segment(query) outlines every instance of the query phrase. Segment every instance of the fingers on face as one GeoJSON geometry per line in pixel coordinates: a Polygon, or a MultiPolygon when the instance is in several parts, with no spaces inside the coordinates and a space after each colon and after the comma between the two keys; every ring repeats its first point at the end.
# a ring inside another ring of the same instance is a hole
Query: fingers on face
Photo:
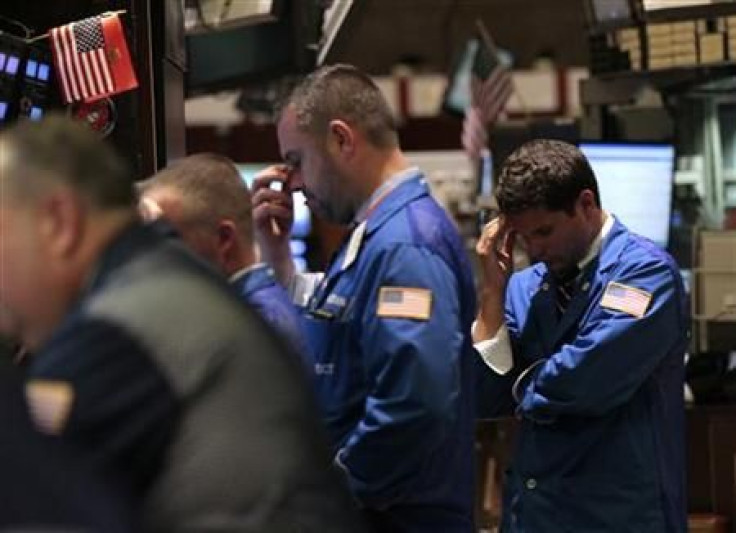
{"type": "Polygon", "coordinates": [[[291,216],[290,212],[293,208],[292,195],[288,185],[290,168],[285,165],[272,165],[257,174],[254,179],[252,189],[252,201],[254,208],[254,212],[257,218],[264,215],[277,216],[291,216]]]}
{"type": "Polygon", "coordinates": [[[288,192],[288,183],[290,178],[291,168],[287,165],[282,164],[270,166],[255,175],[252,186],[254,195],[260,191],[266,189],[270,189],[276,192],[288,192]],[[274,182],[282,184],[277,187],[274,182]]]}
{"type": "Polygon", "coordinates": [[[515,231],[505,231],[504,236],[502,250],[505,254],[510,256],[515,244],[517,235],[515,231]]]}
{"type": "Polygon", "coordinates": [[[259,222],[271,218],[276,218],[280,220],[291,220],[293,217],[293,211],[290,204],[285,204],[275,201],[271,202],[265,201],[258,204],[254,204],[253,215],[255,220],[259,222]]]}
{"type": "Polygon", "coordinates": [[[282,205],[291,209],[293,202],[291,192],[285,191],[275,190],[269,187],[265,187],[254,191],[252,198],[252,202],[255,207],[257,207],[264,203],[273,203],[282,205]]]}
{"type": "Polygon", "coordinates": [[[486,255],[494,251],[498,246],[498,241],[502,228],[502,222],[499,218],[495,218],[486,224],[483,229],[480,237],[476,245],[476,252],[481,255],[486,255]]]}

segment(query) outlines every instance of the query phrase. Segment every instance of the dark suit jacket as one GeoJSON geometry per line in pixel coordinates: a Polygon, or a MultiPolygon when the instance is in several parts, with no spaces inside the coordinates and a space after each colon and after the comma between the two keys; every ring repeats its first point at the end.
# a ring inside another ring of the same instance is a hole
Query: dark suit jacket
{"type": "Polygon", "coordinates": [[[92,462],[123,481],[141,497],[147,529],[164,531],[331,532],[358,530],[349,500],[333,471],[331,461],[300,361],[291,354],[254,312],[242,303],[225,281],[192,256],[182,245],[159,234],[154,228],[135,225],[122,234],[103,255],[86,292],[47,345],[36,354],[30,372],[33,379],[65,381],[73,386],[75,401],[60,438],[84,450],[92,462]]]}
{"type": "Polygon", "coordinates": [[[0,527],[3,531],[10,530],[26,531],[32,528],[45,531],[93,531],[122,532],[133,531],[130,501],[97,478],[69,451],[45,441],[32,425],[28,415],[21,377],[7,357],[0,357],[0,470],[0,527]]]}

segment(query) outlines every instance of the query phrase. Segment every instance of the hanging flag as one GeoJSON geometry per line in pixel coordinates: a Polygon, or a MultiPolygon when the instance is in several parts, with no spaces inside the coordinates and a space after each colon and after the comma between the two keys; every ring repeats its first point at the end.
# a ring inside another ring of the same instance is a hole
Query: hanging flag
{"type": "Polygon", "coordinates": [[[511,73],[508,68],[499,62],[485,78],[481,78],[474,70],[471,81],[471,107],[475,107],[478,111],[482,120],[487,125],[494,124],[505,107],[513,93],[513,87],[511,73]]]}
{"type": "Polygon", "coordinates": [[[89,18],[52,29],[50,33],[51,47],[63,100],[65,104],[77,101],[91,102],[112,95],[136,88],[138,84],[130,57],[122,26],[117,14],[108,14],[89,18]]]}
{"type": "Polygon", "coordinates": [[[487,149],[489,137],[486,123],[479,108],[471,106],[466,109],[461,135],[461,142],[464,150],[469,157],[473,160],[479,159],[484,149],[487,149]]]}
{"type": "Polygon", "coordinates": [[[477,35],[476,39],[478,44],[471,69],[471,105],[479,109],[486,124],[494,124],[499,115],[503,110],[512,94],[513,88],[511,73],[509,69],[499,56],[498,50],[490,33],[480,19],[476,21],[477,35]]]}
{"type": "Polygon", "coordinates": [[[513,86],[510,69],[499,60],[496,50],[484,38],[475,38],[475,51],[471,70],[470,89],[470,106],[466,109],[461,138],[462,145],[468,155],[473,159],[479,159],[483,149],[487,148],[488,136],[487,129],[498,120],[513,92],[513,86]]]}

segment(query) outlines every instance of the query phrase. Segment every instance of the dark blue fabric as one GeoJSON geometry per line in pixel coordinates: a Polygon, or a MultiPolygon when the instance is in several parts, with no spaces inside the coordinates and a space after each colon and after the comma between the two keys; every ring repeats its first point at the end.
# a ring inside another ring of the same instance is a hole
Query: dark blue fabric
{"type": "Polygon", "coordinates": [[[141,501],[141,531],[212,530],[333,533],[363,531],[358,517],[334,469],[310,389],[298,360],[222,277],[196,258],[178,242],[160,234],[157,229],[134,224],[115,239],[101,256],[87,289],[48,342],[34,356],[29,369],[30,379],[68,382],[74,392],[70,413],[58,439],[82,452],[89,465],[117,480],[123,479],[141,501]]]}
{"type": "Polygon", "coordinates": [[[126,332],[112,324],[87,317],[81,329],[79,317],[72,317],[54,336],[51,343],[52,349],[44,350],[35,355],[28,377],[69,382],[74,388],[75,406],[61,436],[83,452],[95,469],[122,482],[134,493],[140,493],[148,487],[159,471],[175,428],[174,422],[180,413],[173,391],[146,351],[126,332]]]}
{"type": "Polygon", "coordinates": [[[3,429],[0,436],[0,527],[4,531],[93,531],[120,532],[135,531],[131,501],[125,492],[113,492],[112,487],[93,474],[88,464],[82,463],[74,452],[42,437],[31,424],[23,392],[21,377],[3,358],[0,362],[0,425],[3,429]]]}
{"type": "MultiPolygon", "coordinates": [[[[512,532],[685,532],[686,528],[683,379],[684,355],[688,342],[689,320],[686,298],[678,268],[666,253],[616,222],[604,242],[599,256],[582,273],[565,315],[559,318],[554,305],[554,279],[541,263],[512,276],[507,293],[507,323],[511,335],[517,372],[539,363],[522,378],[516,410],[522,425],[505,489],[503,531],[512,532]],[[600,305],[609,282],[616,282],[650,293],[651,300],[642,318],[600,305]]],[[[484,387],[502,410],[511,402],[502,400],[499,391],[509,394],[509,378],[497,379],[494,392],[492,372],[487,368],[484,387]]],[[[485,405],[487,414],[494,406],[485,405]]]]}
{"type": "Polygon", "coordinates": [[[469,330],[476,305],[470,266],[458,233],[443,209],[431,198],[426,184],[419,174],[395,187],[377,206],[367,220],[365,233],[354,261],[346,263],[346,254],[351,245],[346,243],[335,258],[309,306],[307,322],[316,359],[314,371],[317,392],[338,460],[345,466],[352,491],[379,531],[415,532],[473,532],[473,447],[474,423],[472,367],[474,356],[469,330]],[[377,316],[379,290],[383,287],[422,288],[431,292],[431,316],[426,320],[377,316]]]}
{"type": "Polygon", "coordinates": [[[290,344],[305,361],[309,367],[314,363],[307,341],[306,330],[303,317],[291,301],[287,292],[275,279],[272,270],[264,264],[250,270],[233,282],[234,288],[277,332],[284,336],[290,344]]]}

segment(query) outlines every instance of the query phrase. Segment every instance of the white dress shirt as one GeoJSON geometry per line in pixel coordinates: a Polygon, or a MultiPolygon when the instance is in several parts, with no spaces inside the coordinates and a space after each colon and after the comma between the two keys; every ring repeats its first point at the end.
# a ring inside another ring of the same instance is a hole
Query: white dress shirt
{"type": "MultiPolygon", "coordinates": [[[[513,367],[513,357],[508,329],[503,323],[493,338],[479,341],[474,346],[487,366],[499,375],[503,375],[509,372],[513,367]]],[[[578,267],[581,272],[600,252],[602,241],[608,234],[613,226],[614,216],[604,212],[605,220],[600,232],[591,244],[585,256],[578,263],[578,267]]],[[[475,322],[472,327],[475,329],[475,322]]]]}

